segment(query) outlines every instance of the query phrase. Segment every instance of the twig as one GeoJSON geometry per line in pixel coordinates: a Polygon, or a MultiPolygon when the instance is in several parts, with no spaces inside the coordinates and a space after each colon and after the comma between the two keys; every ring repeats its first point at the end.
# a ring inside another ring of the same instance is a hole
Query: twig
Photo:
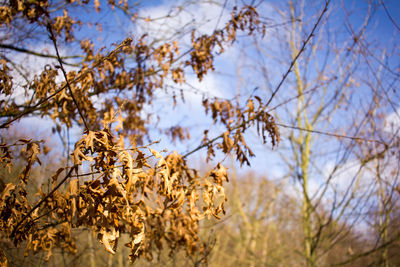
{"type": "Polygon", "coordinates": [[[374,139],[369,139],[353,136],[342,135],[333,133],[319,131],[317,130],[312,130],[300,127],[287,125],[279,123],[277,123],[275,124],[281,127],[287,128],[314,133],[340,138],[350,139],[353,140],[366,142],[370,142],[384,144],[382,145],[388,146],[388,144],[382,141],[374,139]]]}
{"type": "MultiPolygon", "coordinates": [[[[301,48],[294,59],[292,61],[288,69],[282,78],[280,82],[274,91],[262,110],[258,112],[256,116],[240,124],[233,127],[231,131],[238,129],[252,122],[262,113],[263,113],[279,90],[291,71],[294,65],[297,61],[300,56],[304,51],[306,46],[314,34],[314,33],[322,18],[327,11],[330,0],[327,0],[323,9],[319,17],[312,30],[304,42],[301,48]]],[[[183,159],[203,148],[210,146],[214,142],[219,139],[223,137],[223,134],[222,134],[197,147],[193,150],[183,155],[183,159]]]]}
{"type": "Polygon", "coordinates": [[[364,257],[374,253],[389,246],[399,240],[400,240],[400,234],[397,234],[394,238],[385,243],[384,243],[379,246],[362,253],[359,254],[349,259],[339,263],[333,264],[330,266],[339,266],[348,264],[362,257],[364,257]]]}
{"type": "Polygon", "coordinates": [[[308,43],[314,35],[314,33],[316,29],[323,17],[326,12],[327,12],[329,3],[330,3],[330,0],[326,0],[324,8],[319,17],[312,30],[306,39],[303,43],[302,46],[299,51],[295,57],[292,61],[288,69],[284,75],[283,76],[280,82],[273,92],[266,104],[265,107],[269,107],[268,106],[271,102],[277,93],[280,89],[286,79],[300,56],[304,51],[308,43]]]}
{"type": "MultiPolygon", "coordinates": [[[[36,56],[47,58],[53,58],[57,59],[57,56],[48,54],[45,54],[29,50],[24,48],[16,47],[12,45],[8,44],[0,44],[0,48],[2,48],[24,53],[36,56]]],[[[81,58],[83,56],[64,56],[66,57],[61,57],[62,60],[65,59],[81,58]]],[[[63,61],[63,64],[72,66],[76,66],[77,65],[73,64],[63,61]]]]}
{"type": "MultiPolygon", "coordinates": [[[[39,101],[38,103],[17,115],[12,119],[0,125],[0,129],[8,127],[10,124],[26,115],[31,113],[39,109],[41,109],[41,105],[45,103],[47,105],[48,101],[62,91],[67,88],[67,85],[64,85],[52,94],[45,98],[39,101]]],[[[132,41],[131,37],[126,39],[112,51],[107,55],[103,57],[93,64],[92,67],[87,69],[70,82],[72,84],[78,82],[82,79],[89,73],[98,66],[104,61],[110,58],[114,55],[123,47],[129,45],[132,41]]]]}
{"type": "Polygon", "coordinates": [[[63,184],[71,175],[73,170],[77,169],[76,168],[76,165],[71,168],[70,169],[66,175],[60,182],[56,187],[55,187],[42,199],[17,223],[12,232],[10,236],[10,238],[13,238],[15,235],[17,231],[25,220],[38,208],[63,184]]]}
{"type": "Polygon", "coordinates": [[[385,11],[385,12],[392,23],[399,32],[400,30],[400,28],[394,19],[391,15],[386,7],[386,6],[383,1],[379,1],[380,3],[383,7],[385,11]]]}
{"type": "Polygon", "coordinates": [[[84,124],[87,131],[89,131],[89,128],[85,118],[83,115],[83,114],[74,95],[70,84],[68,79],[67,74],[63,65],[63,62],[61,58],[59,53],[55,35],[54,34],[50,22],[48,22],[47,27],[47,29],[50,35],[50,39],[52,40],[56,53],[58,62],[59,62],[61,70],[62,70],[66,83],[68,89],[70,93],[74,103],[77,108],[78,112],[82,119],[84,124]]]}

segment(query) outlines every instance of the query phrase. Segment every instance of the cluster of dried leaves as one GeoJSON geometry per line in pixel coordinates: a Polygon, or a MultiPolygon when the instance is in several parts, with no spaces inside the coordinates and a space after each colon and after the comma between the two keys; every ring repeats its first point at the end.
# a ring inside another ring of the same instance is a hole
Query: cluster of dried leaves
{"type": "Polygon", "coordinates": [[[204,249],[198,237],[199,219],[212,216],[219,218],[219,214],[224,212],[225,197],[223,183],[227,178],[226,169],[221,165],[203,177],[199,176],[196,171],[188,167],[185,160],[175,152],[165,157],[156,151],[147,146],[140,148],[126,149],[123,144],[123,137],[115,138],[109,128],[98,131],[89,131],[77,142],[72,156],[74,164],[70,169],[59,168],[52,178],[50,194],[39,190],[37,203],[33,208],[27,197],[26,186],[32,164],[38,160],[39,144],[31,142],[26,143],[27,165],[20,175],[18,184],[7,184],[1,195],[0,210],[0,228],[4,235],[12,237],[15,245],[27,239],[27,252],[43,250],[48,252],[47,257],[51,256],[52,248],[61,246],[73,253],[76,249],[70,229],[82,226],[92,229],[108,252],[114,254],[119,236],[123,233],[128,233],[131,239],[126,245],[131,251],[131,261],[142,255],[150,260],[155,247],[160,249],[164,242],[172,249],[183,247],[189,254],[204,249]],[[90,163],[90,173],[83,173],[79,171],[86,162],[90,163]],[[68,190],[60,190],[60,184],[68,183],[68,190]],[[91,177],[81,182],[77,177],[91,177]],[[59,175],[66,173],[60,181],[59,175]],[[150,162],[155,157],[155,163],[150,162]]]}
{"type": "Polygon", "coordinates": [[[206,113],[210,112],[215,123],[219,122],[226,127],[226,131],[218,137],[210,140],[208,137],[208,129],[204,133],[201,148],[207,147],[208,151],[207,156],[207,160],[216,155],[215,154],[215,148],[222,150],[223,153],[227,154],[233,152],[236,158],[241,165],[245,164],[250,165],[249,158],[255,155],[246,143],[243,134],[250,126],[256,126],[258,134],[263,138],[264,144],[267,140],[266,132],[268,134],[274,147],[280,140],[280,136],[278,128],[273,117],[267,112],[265,112],[266,105],[263,104],[260,98],[256,96],[255,98],[258,102],[257,106],[252,99],[248,99],[246,108],[242,108],[238,105],[234,106],[230,101],[226,100],[214,99],[211,101],[207,99],[203,100],[203,105],[205,108],[206,113]],[[219,139],[223,140],[219,143],[215,142],[219,139]]]}
{"type": "MultiPolygon", "coordinates": [[[[26,163],[15,184],[7,184],[0,194],[0,232],[17,245],[26,241],[26,252],[48,251],[47,258],[51,256],[53,247],[62,247],[72,253],[76,252],[72,229],[80,227],[91,229],[108,252],[115,253],[119,237],[126,232],[130,237],[129,246],[131,262],[142,256],[152,260],[155,250],[165,246],[171,249],[184,248],[189,255],[205,249],[198,235],[199,221],[205,217],[219,217],[224,211],[225,196],[223,182],[228,180],[226,169],[220,164],[204,176],[200,176],[197,171],[188,167],[184,156],[174,153],[165,156],[144,144],[151,121],[148,116],[143,116],[144,107],[152,102],[155,90],[162,88],[167,78],[180,85],[185,79],[185,73],[189,68],[195,72],[200,80],[213,68],[214,56],[224,51],[224,46],[234,43],[237,31],[264,34],[265,29],[253,7],[247,6],[240,10],[234,9],[230,20],[225,27],[209,35],[196,36],[196,31],[192,32],[192,47],[181,56],[177,42],[165,43],[156,47],[145,42],[147,37],[143,36],[134,41],[130,37],[108,53],[101,49],[96,51],[91,40],[79,40],[83,56],[81,61],[71,64],[59,55],[57,42],[61,40],[67,44],[75,43],[74,29],[83,23],[68,14],[68,5],[85,6],[90,1],[67,1],[64,6],[45,1],[16,0],[7,2],[0,7],[0,26],[16,31],[15,25],[20,21],[26,21],[42,28],[54,45],[58,64],[45,66],[42,72],[23,86],[30,99],[21,105],[14,96],[16,90],[11,73],[14,63],[4,56],[0,59],[0,117],[4,119],[0,128],[6,128],[19,119],[32,114],[51,118],[56,125],[55,132],[63,126],[79,125],[85,128],[83,136],[76,144],[71,157],[73,165],[59,168],[52,177],[50,190],[41,190],[33,197],[26,192],[32,166],[36,163],[40,164],[39,156],[43,147],[42,143],[24,139],[14,144],[0,144],[0,165],[10,168],[13,162],[15,148],[22,146],[26,163]],[[107,99],[100,105],[94,106],[95,99],[107,99]],[[76,67],[68,72],[64,68],[67,63],[76,67]],[[128,92],[132,97],[120,97],[128,92]],[[51,12],[52,8],[58,8],[58,12],[51,12]],[[64,82],[57,82],[62,75],[64,82]],[[129,148],[125,144],[126,140],[130,141],[129,148]],[[66,190],[60,185],[67,185],[66,190]]],[[[208,148],[207,159],[215,156],[215,149],[220,149],[224,153],[235,153],[239,162],[249,164],[248,156],[254,156],[242,135],[248,127],[255,125],[265,140],[267,132],[275,145],[279,140],[279,134],[272,116],[265,112],[265,106],[258,97],[258,106],[250,98],[246,107],[234,106],[229,102],[217,99],[204,101],[205,112],[211,110],[213,121],[225,126],[226,130],[222,135],[210,140],[205,132],[203,141],[193,153],[204,147],[208,148]]],[[[167,130],[172,138],[184,139],[189,137],[185,130],[177,126],[167,130]]],[[[106,5],[112,8],[129,9],[127,2],[109,0],[106,5]]],[[[100,1],[94,1],[96,11],[100,11],[100,1]]],[[[1,256],[3,264],[7,260],[1,256]]]]}

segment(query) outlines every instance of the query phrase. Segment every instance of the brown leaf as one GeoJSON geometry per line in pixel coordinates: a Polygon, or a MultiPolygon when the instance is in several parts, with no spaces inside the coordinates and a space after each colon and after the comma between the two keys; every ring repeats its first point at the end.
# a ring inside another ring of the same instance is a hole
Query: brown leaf
{"type": "Polygon", "coordinates": [[[114,227],[110,230],[107,229],[103,227],[100,231],[99,234],[100,243],[102,243],[107,251],[112,254],[114,255],[115,253],[114,246],[116,243],[119,237],[119,231],[114,228],[114,227]]]}
{"type": "Polygon", "coordinates": [[[149,151],[157,158],[159,159],[164,158],[162,156],[158,151],[154,150],[149,147],[148,146],[149,151]]]}

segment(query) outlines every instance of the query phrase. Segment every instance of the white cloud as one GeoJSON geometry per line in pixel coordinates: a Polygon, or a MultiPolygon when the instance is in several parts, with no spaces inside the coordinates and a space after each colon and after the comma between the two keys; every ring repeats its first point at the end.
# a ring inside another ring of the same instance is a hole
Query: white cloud
{"type": "Polygon", "coordinates": [[[223,4],[204,0],[202,1],[191,2],[187,1],[168,1],[164,0],[160,5],[145,7],[139,10],[139,17],[144,18],[149,18],[151,21],[138,20],[136,24],[136,32],[139,36],[146,33],[148,38],[151,40],[167,40],[179,38],[180,45],[190,44],[190,34],[192,29],[194,29],[201,34],[211,34],[217,27],[220,28],[227,22],[230,17],[229,13],[226,9],[221,13],[223,4]]]}
{"type": "MultiPolygon", "coordinates": [[[[27,91],[24,87],[27,83],[26,78],[30,81],[32,81],[35,75],[39,75],[44,70],[47,65],[53,67],[59,62],[54,58],[50,58],[42,57],[24,53],[13,52],[10,56],[17,68],[13,68],[11,74],[13,77],[14,89],[13,96],[17,103],[20,104],[24,103],[30,99],[32,95],[33,91],[27,91]]],[[[40,53],[47,54],[51,54],[55,55],[55,52],[53,46],[48,44],[44,44],[32,47],[27,47],[28,50],[34,51],[40,53]]],[[[61,83],[64,79],[60,70],[59,74],[56,78],[56,82],[61,83]]],[[[58,47],[61,56],[68,54],[63,47],[58,47]]],[[[72,66],[64,65],[64,68],[68,71],[72,70],[72,66]]]]}
{"type": "Polygon", "coordinates": [[[390,114],[385,118],[385,122],[384,131],[388,132],[389,133],[395,133],[400,130],[400,107],[397,111],[390,114]]]}
{"type": "Polygon", "coordinates": [[[208,97],[217,97],[222,98],[227,97],[226,91],[228,90],[222,80],[218,79],[218,77],[212,73],[209,73],[201,82],[193,75],[186,77],[186,84],[179,85],[175,84],[170,80],[166,82],[166,91],[158,89],[156,99],[153,103],[152,106],[156,108],[158,107],[164,109],[159,113],[162,117],[159,126],[170,126],[174,124],[173,122],[181,122],[185,120],[192,124],[203,124],[205,119],[204,112],[202,105],[203,96],[208,97]],[[179,103],[180,101],[180,89],[184,94],[184,101],[186,102],[182,105],[178,104],[177,107],[173,107],[171,97],[174,93],[176,96],[179,103]]]}

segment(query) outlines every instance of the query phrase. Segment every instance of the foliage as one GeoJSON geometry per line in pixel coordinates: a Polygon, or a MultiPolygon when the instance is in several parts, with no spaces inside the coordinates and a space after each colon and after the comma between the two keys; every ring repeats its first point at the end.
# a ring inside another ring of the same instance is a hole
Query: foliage
{"type": "Polygon", "coordinates": [[[162,7],[134,1],[81,1],[14,0],[0,2],[0,260],[3,265],[42,265],[64,265],[123,265],[127,258],[141,266],[200,266],[262,265],[283,266],[390,266],[398,263],[399,225],[399,154],[398,65],[398,25],[383,1],[355,1],[354,6],[344,1],[250,1],[250,5],[236,1],[164,1],[162,7]],[[215,78],[230,77],[221,84],[209,82],[215,78]],[[383,38],[390,27],[394,40],[383,38]],[[214,18],[209,20],[200,15],[203,11],[214,18]],[[270,143],[278,149],[270,153],[270,143]],[[250,173],[244,171],[254,162],[250,173]],[[54,145],[55,137],[62,142],[54,145]]]}
{"type": "MultiPolygon", "coordinates": [[[[263,35],[265,30],[254,7],[235,8],[227,25],[209,35],[198,35],[194,29],[191,36],[192,46],[183,53],[175,40],[156,45],[147,43],[145,34],[133,40],[130,36],[108,53],[104,48],[96,50],[93,40],[78,38],[75,33],[84,23],[70,14],[89,7],[89,1],[36,1],[18,0],[2,2],[0,9],[0,28],[10,34],[1,47],[9,50],[57,60],[55,64],[47,64],[39,75],[22,75],[25,79],[23,86],[15,78],[15,73],[23,73],[24,66],[19,66],[2,53],[0,64],[0,111],[2,132],[21,119],[32,115],[54,120],[54,132],[60,132],[62,127],[81,127],[84,131],[67,161],[51,177],[48,190],[43,187],[33,196],[28,194],[27,185],[33,167],[41,164],[40,157],[46,148],[43,140],[21,139],[14,143],[1,143],[0,165],[11,169],[19,147],[25,162],[16,182],[5,184],[0,196],[0,232],[16,245],[26,242],[26,253],[45,251],[49,260],[55,247],[59,247],[71,253],[77,252],[72,231],[76,228],[83,227],[91,229],[108,252],[114,255],[121,233],[128,233],[130,240],[124,245],[129,246],[131,263],[141,256],[151,261],[156,250],[166,246],[173,252],[179,248],[185,249],[188,255],[204,250],[205,246],[199,238],[199,221],[205,217],[220,217],[225,204],[224,182],[228,181],[226,169],[220,164],[203,176],[187,165],[186,157],[174,152],[165,156],[150,147],[153,143],[147,144],[151,119],[145,107],[151,104],[155,93],[162,88],[167,78],[180,85],[185,79],[185,73],[193,70],[200,81],[210,71],[214,70],[214,57],[235,42],[238,32],[263,35]],[[37,46],[48,40],[53,44],[55,55],[37,52],[13,45],[18,38],[18,45],[31,42],[37,46]],[[60,56],[60,43],[66,47],[80,46],[81,56],[60,56]],[[27,32],[30,25],[36,29],[34,38],[27,32]],[[18,97],[21,88],[27,97],[18,97]]],[[[211,110],[214,123],[226,126],[226,131],[219,137],[209,141],[206,132],[203,141],[193,153],[204,147],[208,148],[207,158],[214,158],[216,149],[225,154],[235,152],[238,162],[249,164],[248,156],[254,155],[244,140],[243,133],[252,125],[256,125],[265,142],[268,134],[274,145],[279,142],[279,133],[273,117],[265,111],[265,105],[257,98],[257,107],[251,98],[245,108],[216,100],[204,101],[206,111],[211,110]]],[[[127,1],[101,3],[96,0],[93,5],[97,13],[103,8],[123,10],[133,22],[137,17],[135,10],[127,1]]],[[[173,138],[184,138],[179,127],[170,132],[173,138]]],[[[7,262],[0,250],[3,265],[7,262]]]]}

